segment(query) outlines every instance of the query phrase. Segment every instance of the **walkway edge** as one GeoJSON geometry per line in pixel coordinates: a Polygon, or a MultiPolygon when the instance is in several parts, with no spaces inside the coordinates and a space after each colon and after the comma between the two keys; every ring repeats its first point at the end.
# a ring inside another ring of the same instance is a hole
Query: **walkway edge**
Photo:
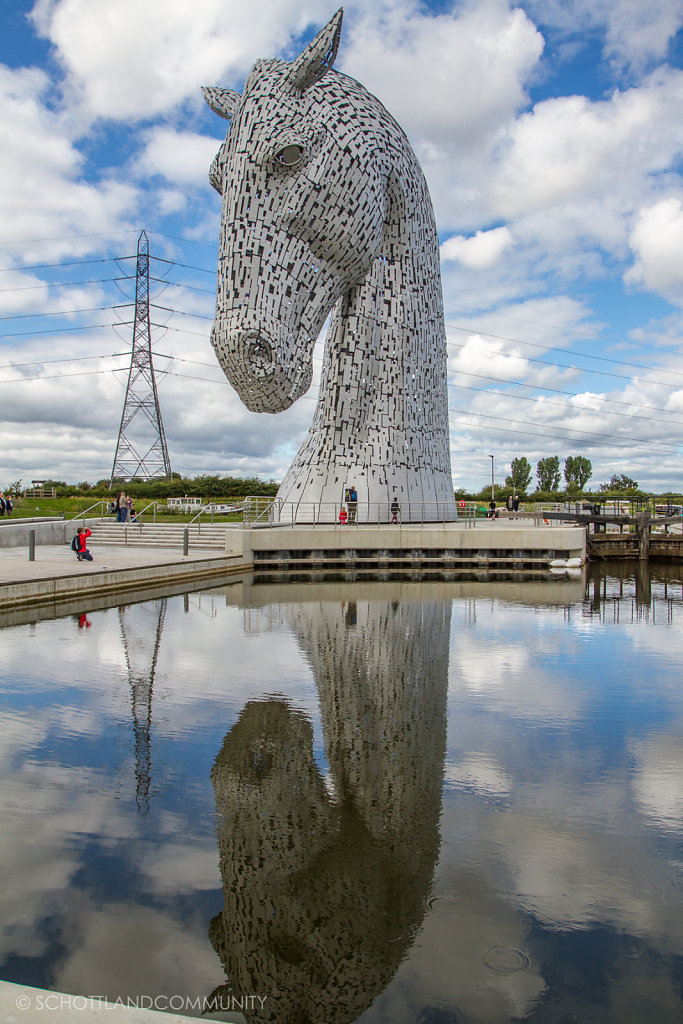
{"type": "MultiPolygon", "coordinates": [[[[77,1020],[81,1024],[99,1024],[103,1021],[118,1021],[122,1024],[197,1024],[197,1018],[162,1010],[162,1006],[171,1008],[175,1005],[189,1005],[182,997],[158,997],[154,999],[139,997],[136,1003],[132,1000],[133,1005],[126,1005],[126,999],[115,1002],[109,1002],[100,997],[69,994],[0,981],[0,1024],[68,1024],[77,1020]],[[159,1005],[159,1009],[144,1008],[148,1005],[153,1006],[159,1005]]],[[[210,1021],[216,1018],[201,1015],[201,1020],[210,1021]]]]}
{"type": "Polygon", "coordinates": [[[91,572],[57,577],[48,577],[13,583],[0,583],[0,610],[16,608],[107,594],[132,592],[144,586],[220,578],[251,570],[241,557],[222,557],[212,559],[188,560],[183,562],[165,563],[123,569],[95,570],[91,572]]]}

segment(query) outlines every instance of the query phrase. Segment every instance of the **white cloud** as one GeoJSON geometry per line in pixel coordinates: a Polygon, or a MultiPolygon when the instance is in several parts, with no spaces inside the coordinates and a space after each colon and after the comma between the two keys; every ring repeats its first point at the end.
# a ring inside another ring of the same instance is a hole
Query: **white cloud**
{"type": "Polygon", "coordinates": [[[629,238],[629,243],[636,257],[635,265],[625,274],[625,281],[632,283],[641,283],[651,290],[665,293],[675,289],[679,296],[683,298],[683,205],[680,199],[668,198],[640,211],[638,218],[629,238]]]}
{"type": "Polygon", "coordinates": [[[604,49],[606,57],[621,67],[628,68],[637,73],[650,63],[666,57],[670,42],[683,24],[683,8],[678,0],[659,0],[658,4],[646,3],[641,0],[526,0],[525,6],[531,14],[545,24],[559,28],[571,35],[598,28],[604,33],[604,49]]]}
{"type": "Polygon", "coordinates": [[[360,80],[385,103],[410,135],[433,140],[438,146],[442,137],[471,145],[483,134],[502,126],[526,100],[525,81],[541,55],[544,40],[521,8],[512,9],[497,0],[455,9],[453,13],[435,16],[425,14],[413,3],[399,3],[368,10],[360,20],[351,25],[339,63],[340,69],[360,80]]]}
{"type": "Polygon", "coordinates": [[[450,357],[448,363],[449,369],[452,373],[465,375],[463,380],[458,379],[458,383],[471,383],[466,377],[470,374],[493,377],[499,380],[518,380],[527,376],[530,368],[527,360],[520,354],[505,350],[505,343],[499,339],[483,337],[477,334],[472,334],[463,340],[461,336],[448,336],[449,344],[455,348],[455,354],[450,357]]]}
{"type": "Polygon", "coordinates": [[[258,57],[277,53],[289,40],[292,31],[302,31],[308,23],[323,24],[331,13],[321,0],[305,3],[283,0],[267,4],[226,3],[221,0],[143,0],[38,0],[31,15],[38,30],[51,41],[67,74],[67,93],[95,117],[136,120],[170,110],[190,97],[202,103],[199,89],[202,84],[218,84],[244,74],[258,57]]]}
{"type": "Polygon", "coordinates": [[[492,210],[502,217],[517,217],[551,208],[560,210],[568,204],[579,202],[585,206],[583,217],[578,210],[573,216],[581,217],[580,229],[613,248],[625,226],[624,214],[642,203],[643,188],[649,192],[656,182],[648,183],[649,175],[661,175],[673,166],[683,150],[683,130],[677,113],[683,100],[683,72],[663,70],[654,75],[641,87],[615,93],[606,101],[592,102],[584,96],[559,97],[541,102],[511,125],[506,136],[501,138],[496,171],[491,186],[492,210]],[[595,228],[590,222],[596,212],[594,204],[597,198],[623,225],[618,231],[608,230],[610,221],[603,216],[595,228]]]}
{"type": "Polygon", "coordinates": [[[475,236],[468,238],[458,235],[450,238],[441,245],[441,257],[444,261],[457,260],[466,267],[476,270],[488,269],[496,264],[509,247],[515,243],[511,233],[507,227],[500,227],[487,231],[477,231],[475,236]]]}
{"type": "Polygon", "coordinates": [[[11,70],[0,65],[0,106],[5,143],[0,150],[0,218],[5,226],[5,239],[22,241],[15,254],[28,264],[35,259],[61,259],[67,253],[88,251],[93,245],[92,238],[76,240],[63,237],[120,229],[125,218],[135,212],[138,194],[133,187],[110,178],[94,183],[83,178],[83,158],[69,136],[66,121],[50,111],[45,102],[51,85],[44,74],[33,69],[11,70]],[[49,239],[31,245],[31,239],[49,239]]]}
{"type": "Polygon", "coordinates": [[[209,168],[222,139],[216,139],[188,131],[180,131],[160,125],[144,132],[141,139],[142,151],[133,161],[134,174],[152,176],[158,175],[177,186],[195,185],[201,187],[206,187],[209,168]]]}

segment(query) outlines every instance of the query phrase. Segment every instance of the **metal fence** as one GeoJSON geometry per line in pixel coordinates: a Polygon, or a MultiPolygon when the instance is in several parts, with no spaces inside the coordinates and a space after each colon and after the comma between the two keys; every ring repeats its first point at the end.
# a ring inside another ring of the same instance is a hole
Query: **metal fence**
{"type": "Polygon", "coordinates": [[[479,507],[476,502],[457,503],[439,502],[363,502],[339,504],[328,502],[284,502],[277,498],[263,497],[250,497],[244,500],[243,521],[247,526],[336,525],[355,526],[389,524],[401,525],[414,524],[433,524],[458,522],[462,525],[474,525],[479,507]]]}
{"type": "MultiPolygon", "coordinates": [[[[544,513],[553,512],[553,521],[558,522],[558,514],[567,513],[567,522],[578,514],[607,515],[633,515],[648,507],[641,499],[602,499],[540,503],[526,501],[515,511],[508,510],[504,504],[498,504],[493,511],[487,503],[482,501],[428,502],[402,501],[396,504],[392,501],[382,502],[333,503],[329,502],[284,502],[276,497],[252,496],[245,499],[242,507],[243,523],[248,526],[342,525],[341,514],[345,526],[395,524],[399,525],[420,524],[458,523],[462,526],[472,528],[494,519],[500,522],[507,520],[524,520],[526,524],[545,525],[544,513]]],[[[654,515],[664,515],[667,507],[652,504],[654,515]]],[[[670,514],[681,514],[682,506],[670,505],[670,514]]]]}

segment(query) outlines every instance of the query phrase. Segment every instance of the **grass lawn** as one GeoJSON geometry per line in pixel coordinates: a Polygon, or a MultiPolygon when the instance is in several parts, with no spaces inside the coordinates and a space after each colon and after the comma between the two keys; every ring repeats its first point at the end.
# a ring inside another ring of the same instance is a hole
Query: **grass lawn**
{"type": "MultiPolygon", "coordinates": [[[[11,519],[42,517],[54,517],[62,515],[67,520],[77,517],[89,509],[88,518],[98,518],[102,513],[102,506],[97,499],[89,499],[81,497],[69,497],[71,498],[16,499],[11,519]]],[[[196,513],[163,513],[164,503],[160,503],[157,509],[156,523],[178,524],[189,523],[196,513]]],[[[214,514],[214,523],[242,522],[242,513],[224,515],[214,514]]],[[[153,521],[153,508],[149,508],[142,517],[142,522],[149,523],[153,521]]],[[[141,513],[150,502],[145,499],[136,504],[136,509],[141,513]]],[[[210,513],[204,513],[200,519],[203,524],[210,523],[210,513]]],[[[105,519],[114,522],[116,517],[105,513],[105,519]]],[[[104,507],[106,510],[106,498],[104,507]]]]}

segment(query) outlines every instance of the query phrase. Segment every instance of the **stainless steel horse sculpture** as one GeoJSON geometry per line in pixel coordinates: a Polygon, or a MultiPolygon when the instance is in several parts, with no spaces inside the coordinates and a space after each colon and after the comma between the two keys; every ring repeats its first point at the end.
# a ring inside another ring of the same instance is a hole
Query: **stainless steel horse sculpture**
{"type": "Polygon", "coordinates": [[[209,179],[223,197],[216,314],[211,340],[226,375],[249,410],[277,413],[287,408],[310,388],[314,345],[331,310],[318,403],[311,428],[279,490],[279,498],[310,510],[328,502],[331,516],[351,484],[357,488],[359,518],[388,518],[391,503],[397,498],[404,520],[410,507],[428,519],[456,518],[450,467],[445,338],[437,232],[425,178],[403,132],[381,104],[356,81],[332,69],[340,37],[341,9],[295,61],[261,60],[253,66],[242,95],[226,88],[203,89],[211,109],[232,123],[212,166],[209,179]]]}

